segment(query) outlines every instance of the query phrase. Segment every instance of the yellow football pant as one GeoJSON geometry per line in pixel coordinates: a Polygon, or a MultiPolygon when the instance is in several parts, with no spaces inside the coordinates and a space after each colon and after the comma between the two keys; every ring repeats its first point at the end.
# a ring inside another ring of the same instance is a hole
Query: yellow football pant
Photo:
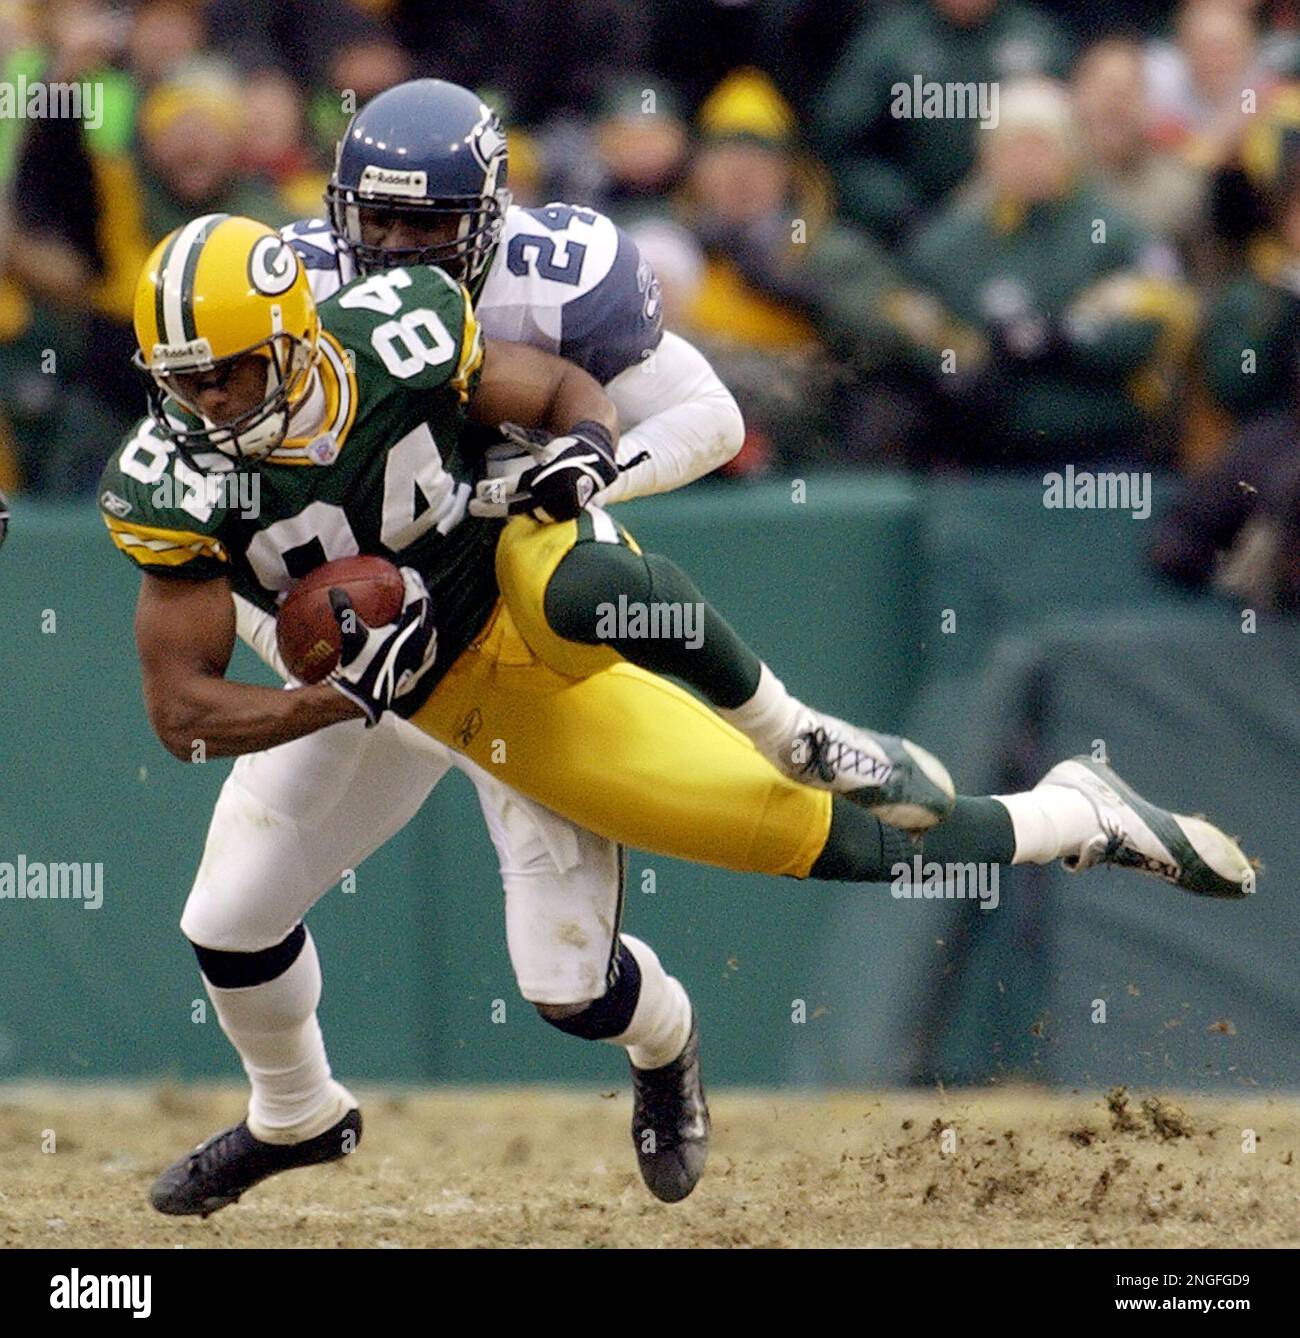
{"type": "MultiPolygon", "coordinates": [[[[783,777],[745,737],[677,685],[628,663],[609,647],[581,645],[558,637],[545,622],[543,599],[558,562],[581,540],[592,541],[592,518],[548,526],[520,516],[506,526],[496,555],[501,598],[475,641],[461,654],[411,723],[466,755],[510,786],[591,832],[643,850],[737,870],[806,877],[828,838],[831,796],[783,777]]],[[[602,514],[598,528],[611,542],[632,542],[602,514]]]]}

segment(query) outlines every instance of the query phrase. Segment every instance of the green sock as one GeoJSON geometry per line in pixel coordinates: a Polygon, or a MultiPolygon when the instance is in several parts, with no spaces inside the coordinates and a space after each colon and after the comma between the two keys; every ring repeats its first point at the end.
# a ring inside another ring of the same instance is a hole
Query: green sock
{"type": "Polygon", "coordinates": [[[865,809],[841,795],[834,795],[832,802],[832,820],[826,843],[810,871],[809,878],[831,881],[866,882],[888,881],[896,864],[909,862],[920,848],[906,833],[882,823],[865,809]]]}
{"type": "Polygon", "coordinates": [[[758,686],[762,662],[703,597],[689,577],[671,561],[657,554],[638,554],[622,544],[581,541],[561,560],[546,590],[544,608],[548,624],[560,637],[585,644],[607,644],[635,664],[652,672],[675,677],[694,688],[715,707],[734,708],[751,699],[758,686]]]}
{"type": "Polygon", "coordinates": [[[967,863],[1010,864],[1015,852],[1014,831],[1009,811],[995,799],[986,797],[958,796],[948,817],[924,835],[921,848],[926,860],[941,863],[967,863]]]}
{"type": "Polygon", "coordinates": [[[831,828],[825,846],[810,871],[810,878],[834,881],[867,882],[891,881],[895,864],[909,864],[918,855],[937,863],[984,863],[1009,864],[1014,853],[1014,836],[1009,812],[994,798],[959,796],[950,815],[918,841],[901,831],[882,823],[859,805],[838,794],[833,800],[831,828]]]}

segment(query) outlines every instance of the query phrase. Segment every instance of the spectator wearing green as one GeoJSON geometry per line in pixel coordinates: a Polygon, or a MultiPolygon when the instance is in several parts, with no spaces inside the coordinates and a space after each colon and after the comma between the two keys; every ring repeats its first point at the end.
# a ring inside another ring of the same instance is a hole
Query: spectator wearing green
{"type": "Polygon", "coordinates": [[[894,238],[930,209],[967,175],[975,161],[981,98],[1003,81],[1031,74],[1065,75],[1069,57],[1068,42],[1050,18],[1016,0],[923,0],[866,17],[848,45],[823,94],[815,128],[818,149],[834,173],[842,208],[850,218],[885,237],[894,238]]]}
{"type": "Polygon", "coordinates": [[[291,212],[270,187],[239,175],[238,153],[243,127],[238,84],[212,74],[155,86],[141,102],[135,114],[135,141],[127,152],[92,143],[77,121],[53,118],[32,123],[17,168],[17,192],[24,209],[15,221],[17,245],[26,258],[25,278],[69,332],[39,349],[16,349],[16,404],[32,408],[14,416],[26,484],[37,489],[73,492],[95,486],[105,446],[138,415],[142,390],[138,374],[130,365],[132,299],[140,270],[155,241],[197,215],[214,211],[247,214],[275,226],[290,220],[291,212]],[[54,375],[44,369],[45,347],[56,351],[54,375]],[[69,413],[72,393],[86,401],[69,413]]]}
{"type": "Polygon", "coordinates": [[[918,237],[908,257],[912,275],[955,321],[977,336],[973,352],[917,350],[950,414],[949,430],[936,440],[952,457],[982,464],[1033,467],[1052,461],[1145,460],[1159,443],[1195,328],[1195,306],[1169,245],[1131,221],[1082,179],[1079,137],[1067,92],[1052,81],[1028,80],[1002,90],[1000,124],[984,138],[983,176],[968,196],[952,204],[918,237]]]}
{"type": "Polygon", "coordinates": [[[899,455],[916,418],[915,406],[888,375],[908,354],[908,292],[891,258],[867,234],[838,220],[827,174],[800,141],[793,113],[767,77],[757,70],[734,71],[703,103],[698,120],[699,144],[679,214],[703,254],[702,271],[682,312],[686,332],[701,338],[757,434],[764,431],[786,465],[874,461],[899,455]]]}
{"type": "Polygon", "coordinates": [[[1152,145],[1148,133],[1149,115],[1145,84],[1143,51],[1139,41],[1117,36],[1094,44],[1083,53],[1074,71],[1072,88],[1084,144],[1086,176],[1128,216],[1176,245],[1183,260],[1192,266],[1206,248],[1206,174],[1174,153],[1152,145]]]}
{"type": "MultiPolygon", "coordinates": [[[[119,426],[86,383],[85,373],[94,355],[94,342],[84,309],[85,271],[68,261],[62,238],[78,227],[75,208],[65,209],[59,231],[42,226],[21,167],[28,139],[48,120],[0,117],[0,197],[4,202],[0,236],[0,481],[16,489],[46,486],[57,491],[95,480],[93,461],[80,468],[87,436],[102,432],[109,441],[119,426]]],[[[3,35],[13,43],[0,61],[0,80],[13,89],[41,82],[89,85],[96,93],[95,115],[57,123],[76,143],[75,160],[58,164],[71,191],[85,185],[74,169],[88,151],[114,147],[131,138],[136,93],[130,74],[110,66],[112,27],[101,14],[52,13],[29,15],[30,23],[10,26],[3,35]]]]}

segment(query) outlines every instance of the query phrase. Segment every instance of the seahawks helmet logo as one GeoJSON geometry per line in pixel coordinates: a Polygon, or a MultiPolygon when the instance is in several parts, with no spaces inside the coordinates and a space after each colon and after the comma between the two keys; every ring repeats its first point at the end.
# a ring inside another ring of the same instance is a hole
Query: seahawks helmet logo
{"type": "Polygon", "coordinates": [[[494,164],[506,152],[507,142],[496,113],[484,104],[481,104],[482,117],[471,132],[469,138],[470,149],[486,174],[494,164]]]}
{"type": "Polygon", "coordinates": [[[257,241],[250,252],[248,266],[249,279],[256,290],[267,296],[276,296],[288,291],[296,280],[298,263],[296,255],[288,243],[278,236],[265,236],[257,241]]]}

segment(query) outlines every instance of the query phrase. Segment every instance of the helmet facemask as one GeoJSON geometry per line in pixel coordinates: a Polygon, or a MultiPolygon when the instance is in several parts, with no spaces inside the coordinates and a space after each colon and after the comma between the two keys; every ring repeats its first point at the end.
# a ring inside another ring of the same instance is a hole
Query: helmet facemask
{"type": "Polygon", "coordinates": [[[362,275],[407,265],[433,265],[476,292],[491,262],[502,231],[511,196],[505,187],[481,195],[434,200],[399,199],[389,195],[374,195],[331,185],[326,193],[332,227],[362,275]],[[447,240],[416,247],[390,247],[368,244],[363,239],[362,212],[398,217],[424,229],[442,220],[456,220],[456,233],[447,240]]]}
{"type": "Polygon", "coordinates": [[[152,360],[137,352],[134,363],[152,376],[149,399],[152,417],[194,467],[193,452],[216,451],[243,466],[261,459],[277,448],[289,434],[290,422],[309,394],[320,354],[314,337],[309,341],[282,329],[237,353],[218,359],[203,355],[203,347],[188,349],[184,358],[168,361],[162,348],[156,348],[152,360]],[[265,392],[261,401],[226,422],[216,423],[205,417],[194,383],[195,376],[228,368],[250,355],[265,363],[265,392]],[[169,399],[204,424],[195,429],[166,410],[169,399]]]}

